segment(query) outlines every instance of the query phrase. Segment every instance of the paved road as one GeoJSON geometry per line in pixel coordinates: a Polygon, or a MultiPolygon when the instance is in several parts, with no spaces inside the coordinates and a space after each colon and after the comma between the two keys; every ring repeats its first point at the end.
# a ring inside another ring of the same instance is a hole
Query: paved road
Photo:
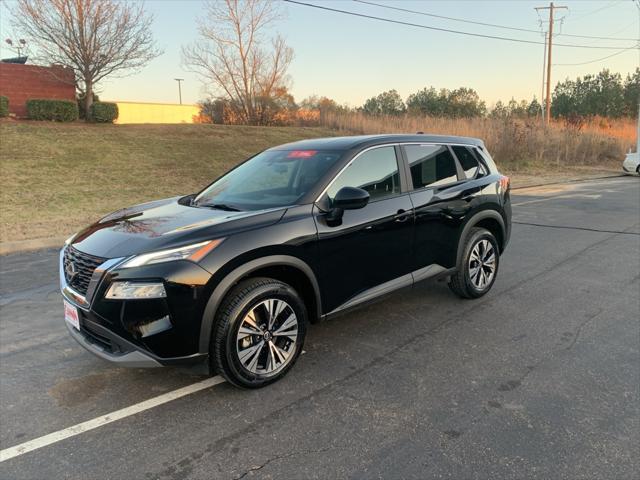
{"type": "MultiPolygon", "coordinates": [[[[460,301],[441,282],[432,282],[394,295],[377,304],[311,328],[303,357],[284,380],[261,391],[241,391],[223,383],[0,463],[1,479],[45,479],[129,478],[152,479],[325,478],[441,478],[464,479],[579,478],[636,479],[640,468],[640,180],[631,177],[556,187],[521,190],[514,198],[514,226],[511,245],[502,259],[500,274],[492,293],[477,301],[460,301]]],[[[56,251],[44,251],[0,257],[0,443],[2,450],[203,380],[195,371],[177,369],[131,370],[114,368],[85,352],[66,335],[57,288],[56,251]]]]}

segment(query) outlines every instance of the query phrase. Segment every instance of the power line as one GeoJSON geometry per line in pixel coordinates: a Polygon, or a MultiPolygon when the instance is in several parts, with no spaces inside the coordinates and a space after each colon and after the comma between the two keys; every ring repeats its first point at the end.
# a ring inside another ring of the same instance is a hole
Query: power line
{"type": "Polygon", "coordinates": [[[616,30],[615,32],[611,33],[611,35],[615,35],[624,31],[633,25],[637,24],[635,19],[633,20],[620,29],[616,30]]]}
{"type": "Polygon", "coordinates": [[[603,10],[610,8],[619,4],[623,1],[622,0],[618,0],[610,3],[601,7],[578,16],[573,19],[574,20],[578,20],[591,15],[595,13],[597,13],[603,10]]]}
{"type": "MultiPolygon", "coordinates": [[[[303,2],[295,0],[282,0],[285,2],[313,8],[364,18],[407,26],[468,36],[528,44],[543,45],[543,42],[483,34],[442,28],[407,22],[369,15],[318,5],[303,2]]],[[[593,46],[570,44],[556,44],[554,45],[560,47],[579,48],[617,50],[621,47],[593,46]]]]}
{"type": "MultiPolygon", "coordinates": [[[[611,33],[611,35],[615,35],[619,33],[624,31],[630,27],[638,23],[638,20],[634,19],[631,23],[626,24],[623,28],[619,29],[614,32],[611,33]]],[[[585,45],[593,45],[598,44],[598,41],[593,41],[595,42],[590,42],[585,45]]],[[[629,40],[637,41],[640,40],[640,32],[638,38],[634,39],[629,38],[629,40]]]]}
{"type": "Polygon", "coordinates": [[[485,26],[525,32],[530,32],[540,34],[539,30],[528,29],[494,24],[451,17],[418,11],[403,8],[380,4],[363,0],[351,0],[354,2],[371,5],[382,8],[416,14],[430,17],[443,19],[485,26]]]}
{"type": "MultiPolygon", "coordinates": [[[[364,0],[352,0],[353,2],[370,5],[382,8],[431,17],[484,26],[509,30],[540,34],[540,30],[529,29],[496,24],[482,22],[440,15],[397,7],[380,4],[364,0]]],[[[569,37],[591,39],[604,40],[635,41],[635,38],[617,38],[568,34],[567,34],[561,33],[560,35],[569,37]]]]}
{"type": "Polygon", "coordinates": [[[630,50],[635,49],[640,47],[640,43],[631,47],[626,48],[614,53],[604,57],[585,62],[575,63],[554,63],[553,66],[575,66],[584,65],[601,61],[621,54],[630,50]]]}

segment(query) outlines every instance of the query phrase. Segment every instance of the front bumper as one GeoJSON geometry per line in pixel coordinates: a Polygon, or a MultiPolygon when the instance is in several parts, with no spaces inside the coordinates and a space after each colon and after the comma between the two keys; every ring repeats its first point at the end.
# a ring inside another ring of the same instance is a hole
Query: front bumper
{"type": "MultiPolygon", "coordinates": [[[[108,306],[112,308],[105,309],[105,303],[103,299],[104,290],[108,287],[110,274],[125,258],[109,259],[95,269],[92,275],[86,297],[76,291],[67,283],[64,270],[64,248],[60,251],[59,268],[59,276],[61,292],[64,299],[77,308],[80,326],[80,331],[65,321],[66,326],[71,336],[85,349],[98,357],[121,366],[132,367],[156,367],[166,365],[174,365],[195,363],[206,358],[206,354],[198,353],[187,355],[173,356],[159,355],[137,343],[143,343],[133,338],[124,338],[131,335],[121,325],[122,319],[118,317],[105,317],[105,310],[124,311],[125,304],[121,308],[112,302],[108,306]]],[[[171,337],[171,343],[180,343],[180,338],[171,337]]]]}
{"type": "Polygon", "coordinates": [[[94,336],[89,334],[81,327],[80,331],[73,327],[67,322],[65,322],[70,335],[83,347],[88,351],[98,357],[116,364],[123,367],[135,367],[139,368],[160,367],[162,364],[127,341],[112,334],[107,336],[109,332],[105,329],[105,334],[104,338],[109,338],[110,342],[121,346],[129,347],[129,350],[122,351],[117,355],[103,346],[101,341],[94,336]]]}

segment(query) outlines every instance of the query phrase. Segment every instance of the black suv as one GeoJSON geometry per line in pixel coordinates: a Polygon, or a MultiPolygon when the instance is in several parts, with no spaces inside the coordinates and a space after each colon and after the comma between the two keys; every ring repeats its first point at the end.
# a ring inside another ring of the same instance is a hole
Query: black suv
{"type": "Polygon", "coordinates": [[[127,366],[153,366],[178,364],[208,359],[210,368],[240,387],[260,387],[279,379],[292,367],[301,351],[308,325],[430,277],[447,276],[451,290],[465,299],[485,295],[495,282],[500,256],[509,241],[511,212],[508,177],[500,175],[481,139],[418,134],[341,137],[302,141],[265,150],[230,170],[199,193],[152,202],[114,212],[70,238],[60,254],[60,278],[68,330],[79,343],[99,357],[127,366]]]}

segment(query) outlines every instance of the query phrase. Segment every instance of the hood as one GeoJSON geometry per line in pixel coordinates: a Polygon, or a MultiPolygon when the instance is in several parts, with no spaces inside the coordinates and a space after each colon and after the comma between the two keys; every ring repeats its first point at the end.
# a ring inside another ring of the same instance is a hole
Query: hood
{"type": "Polygon", "coordinates": [[[151,202],[120,210],[108,215],[75,235],[71,242],[74,247],[85,253],[105,258],[125,257],[146,252],[176,247],[227,236],[238,232],[279,222],[287,208],[282,208],[254,211],[231,212],[207,208],[192,207],[180,202],[181,196],[167,199],[151,202]]]}

